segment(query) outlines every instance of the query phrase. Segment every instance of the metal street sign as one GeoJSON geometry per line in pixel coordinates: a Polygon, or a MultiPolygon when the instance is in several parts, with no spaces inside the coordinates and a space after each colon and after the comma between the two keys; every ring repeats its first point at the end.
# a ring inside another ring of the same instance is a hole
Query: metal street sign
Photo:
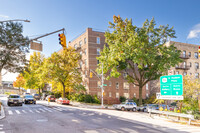
{"type": "Polygon", "coordinates": [[[107,86],[107,84],[102,84],[105,86],[107,86]]]}
{"type": "Polygon", "coordinates": [[[179,96],[183,95],[183,76],[181,75],[170,75],[168,76],[161,76],[160,79],[160,91],[162,96],[179,96]]]}
{"type": "Polygon", "coordinates": [[[159,93],[156,93],[156,97],[157,99],[170,100],[183,100],[183,96],[163,96],[159,93]]]}

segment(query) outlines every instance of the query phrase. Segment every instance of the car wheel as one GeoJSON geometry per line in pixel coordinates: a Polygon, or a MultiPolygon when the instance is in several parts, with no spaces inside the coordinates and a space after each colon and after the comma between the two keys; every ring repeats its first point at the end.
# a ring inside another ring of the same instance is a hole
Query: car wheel
{"type": "Polygon", "coordinates": [[[10,106],[10,103],[7,103],[8,106],[10,106]]]}
{"type": "Polygon", "coordinates": [[[125,111],[125,108],[123,107],[120,109],[123,111],[125,111]]]}
{"type": "Polygon", "coordinates": [[[20,106],[24,105],[22,104],[21,102],[20,106]]]}
{"type": "Polygon", "coordinates": [[[135,107],[131,110],[134,112],[136,112],[136,108],[135,107]]]}

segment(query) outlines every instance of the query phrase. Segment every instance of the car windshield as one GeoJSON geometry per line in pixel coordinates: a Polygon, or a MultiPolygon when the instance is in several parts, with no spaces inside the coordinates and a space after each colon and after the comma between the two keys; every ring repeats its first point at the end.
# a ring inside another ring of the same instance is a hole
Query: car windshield
{"type": "Polygon", "coordinates": [[[21,98],[17,95],[11,95],[10,98],[21,98]]]}
{"type": "Polygon", "coordinates": [[[39,96],[39,94],[35,94],[34,96],[39,96]]]}
{"type": "Polygon", "coordinates": [[[30,95],[26,95],[28,96],[25,96],[25,98],[32,98],[34,97],[30,95]]]}

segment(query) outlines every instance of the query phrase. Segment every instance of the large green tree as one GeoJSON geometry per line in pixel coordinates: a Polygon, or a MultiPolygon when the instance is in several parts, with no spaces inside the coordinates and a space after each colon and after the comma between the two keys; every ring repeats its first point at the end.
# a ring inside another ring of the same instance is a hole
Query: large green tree
{"type": "MultiPolygon", "coordinates": [[[[106,42],[108,46],[105,46],[99,58],[100,62],[104,64],[104,73],[111,71],[108,77],[119,77],[121,73],[127,73],[126,80],[131,83],[139,87],[139,104],[142,105],[142,90],[143,86],[149,82],[149,81],[158,79],[164,73],[173,66],[174,66],[182,60],[178,57],[180,56],[180,51],[175,48],[174,45],[167,46],[165,45],[169,38],[175,38],[175,31],[167,25],[168,26],[162,26],[156,27],[156,24],[153,18],[151,21],[147,20],[144,22],[142,27],[138,27],[132,24],[132,20],[127,19],[123,20],[120,16],[113,16],[114,22],[115,23],[109,22],[110,26],[109,27],[112,32],[106,32],[105,34],[106,42]]],[[[97,71],[101,71],[101,65],[100,63],[97,71]]]]}
{"type": "Polygon", "coordinates": [[[28,49],[28,38],[23,36],[22,31],[23,33],[23,27],[21,23],[9,22],[5,23],[0,23],[0,75],[3,69],[7,70],[9,72],[19,72],[23,71],[24,66],[27,62],[25,55],[28,49]]]}
{"type": "Polygon", "coordinates": [[[61,84],[63,88],[62,92],[62,96],[64,99],[65,95],[66,89],[73,89],[76,85],[81,83],[82,79],[79,71],[78,68],[79,63],[78,62],[80,58],[80,54],[76,52],[74,48],[69,47],[64,49],[60,52],[58,53],[56,52],[51,55],[52,56],[48,58],[45,63],[45,68],[48,72],[48,77],[51,82],[51,80],[53,81],[61,84]]]}

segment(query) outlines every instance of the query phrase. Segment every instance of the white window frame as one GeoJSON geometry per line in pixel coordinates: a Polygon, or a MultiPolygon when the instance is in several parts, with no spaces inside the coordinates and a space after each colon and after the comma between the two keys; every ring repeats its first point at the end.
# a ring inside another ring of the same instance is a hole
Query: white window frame
{"type": "Polygon", "coordinates": [[[97,37],[96,39],[96,43],[99,44],[100,44],[100,37],[97,37]]]}
{"type": "Polygon", "coordinates": [[[119,98],[119,94],[120,93],[116,92],[116,98],[119,98]]]}
{"type": "Polygon", "coordinates": [[[100,48],[97,48],[97,55],[100,55],[100,48]]]}
{"type": "Polygon", "coordinates": [[[110,91],[109,93],[109,97],[112,97],[112,93],[110,91]]]}
{"type": "Polygon", "coordinates": [[[116,89],[119,89],[119,82],[116,82],[116,89]]]}
{"type": "Polygon", "coordinates": [[[128,82],[124,82],[123,86],[124,84],[124,89],[129,89],[130,86],[128,82]]]}

